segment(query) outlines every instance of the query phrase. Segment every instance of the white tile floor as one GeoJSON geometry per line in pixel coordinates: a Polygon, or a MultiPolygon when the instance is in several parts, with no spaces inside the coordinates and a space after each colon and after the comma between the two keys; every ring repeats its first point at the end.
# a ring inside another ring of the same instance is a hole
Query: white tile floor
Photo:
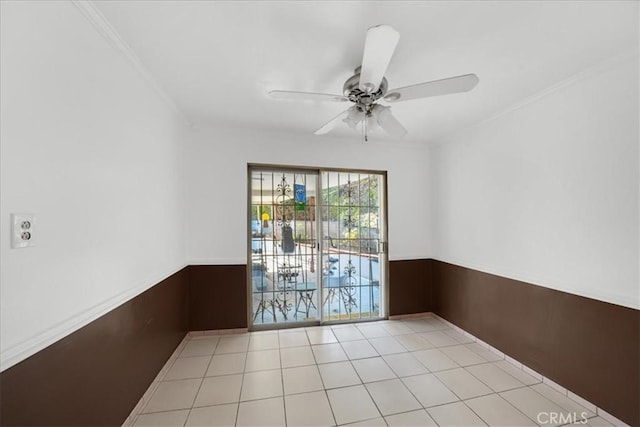
{"type": "Polygon", "coordinates": [[[167,364],[127,422],[139,426],[331,426],[335,425],[386,426],[445,426],[496,425],[515,426],[558,425],[552,421],[573,419],[580,422],[583,412],[591,426],[612,425],[595,413],[511,363],[435,317],[426,315],[420,318],[228,335],[204,335],[187,337],[167,364]],[[538,414],[557,414],[552,420],[538,414]]]}

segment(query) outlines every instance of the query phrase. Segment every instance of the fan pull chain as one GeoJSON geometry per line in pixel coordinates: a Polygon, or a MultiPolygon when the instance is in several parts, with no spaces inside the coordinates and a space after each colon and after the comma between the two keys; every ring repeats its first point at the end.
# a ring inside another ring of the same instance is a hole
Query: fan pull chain
{"type": "Polygon", "coordinates": [[[368,142],[367,127],[367,117],[365,113],[365,116],[362,122],[363,122],[363,128],[362,126],[363,134],[363,138],[364,142],[368,142]]]}

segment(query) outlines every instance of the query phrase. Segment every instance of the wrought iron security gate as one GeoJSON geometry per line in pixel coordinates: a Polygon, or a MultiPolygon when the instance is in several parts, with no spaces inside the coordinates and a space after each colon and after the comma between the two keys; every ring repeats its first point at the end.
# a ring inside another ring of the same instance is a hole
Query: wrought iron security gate
{"type": "Polygon", "coordinates": [[[249,256],[249,323],[253,329],[265,326],[296,324],[309,324],[374,319],[386,317],[385,297],[386,257],[384,244],[386,228],[385,211],[385,175],[380,173],[328,171],[249,166],[250,241],[249,256]]]}

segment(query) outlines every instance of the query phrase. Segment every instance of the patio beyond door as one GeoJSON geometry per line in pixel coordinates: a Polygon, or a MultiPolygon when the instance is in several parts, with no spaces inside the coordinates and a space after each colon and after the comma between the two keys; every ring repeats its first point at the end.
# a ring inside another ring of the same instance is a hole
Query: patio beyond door
{"type": "Polygon", "coordinates": [[[282,169],[268,167],[250,166],[250,226],[249,323],[252,329],[269,328],[295,323],[309,325],[332,322],[375,320],[386,316],[385,291],[386,254],[385,235],[385,177],[383,173],[282,169]]]}
{"type": "Polygon", "coordinates": [[[321,249],[322,271],[322,321],[336,321],[378,319],[385,316],[381,287],[385,263],[383,203],[384,199],[384,176],[380,174],[352,172],[337,172],[327,171],[321,173],[321,195],[320,212],[322,219],[322,240],[321,249]]]}

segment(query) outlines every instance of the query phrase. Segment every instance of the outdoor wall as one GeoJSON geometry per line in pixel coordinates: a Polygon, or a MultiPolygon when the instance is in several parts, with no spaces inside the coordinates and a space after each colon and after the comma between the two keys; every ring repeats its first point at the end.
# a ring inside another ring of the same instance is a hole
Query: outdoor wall
{"type": "Polygon", "coordinates": [[[2,2],[1,41],[2,81],[1,150],[1,255],[0,336],[2,371],[111,310],[184,267],[182,170],[181,135],[185,126],[122,55],[100,35],[72,2],[2,2]],[[35,248],[10,249],[10,213],[36,213],[35,248]]]}
{"type": "Polygon", "coordinates": [[[406,144],[401,141],[380,143],[363,143],[357,131],[348,141],[314,136],[311,129],[308,137],[293,137],[289,134],[276,134],[229,128],[194,129],[188,148],[189,174],[189,207],[187,215],[188,264],[247,264],[247,163],[258,163],[279,165],[348,168],[388,171],[388,212],[389,256],[391,260],[430,258],[429,220],[429,195],[427,159],[427,146],[406,144]]]}
{"type": "Polygon", "coordinates": [[[431,149],[433,257],[437,260],[632,308],[639,308],[639,170],[638,56],[636,51],[596,66],[499,116],[457,134],[431,149]]]}

